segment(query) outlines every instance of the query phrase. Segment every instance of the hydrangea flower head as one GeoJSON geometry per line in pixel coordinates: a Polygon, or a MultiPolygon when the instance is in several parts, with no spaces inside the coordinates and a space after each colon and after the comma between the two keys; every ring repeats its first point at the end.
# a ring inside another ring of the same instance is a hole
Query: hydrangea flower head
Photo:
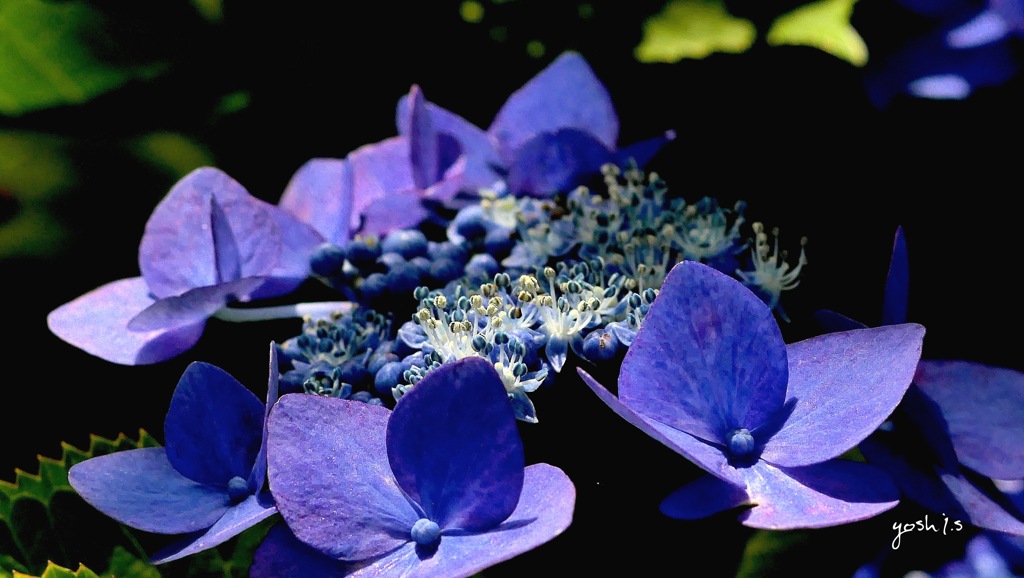
{"type": "MultiPolygon", "coordinates": [[[[986,529],[1024,536],[1024,523],[1017,508],[1007,504],[998,490],[974,474],[997,480],[1014,480],[1024,478],[1024,447],[1019,443],[1024,435],[1024,374],[1015,370],[962,360],[926,360],[919,361],[912,385],[889,427],[877,432],[860,445],[863,454],[873,463],[889,472],[908,498],[932,510],[945,513],[986,529]]],[[[892,255],[885,285],[882,325],[903,323],[907,318],[909,287],[909,262],[906,239],[902,228],[898,228],[894,238],[892,255]]],[[[857,328],[865,325],[826,309],[817,314],[819,321],[831,330],[857,328]]]]}
{"type": "Polygon", "coordinates": [[[667,516],[693,520],[741,505],[754,506],[740,514],[744,524],[755,528],[780,529],[822,527],[865,519],[896,505],[898,493],[886,475],[864,463],[835,459],[858,444],[888,416],[909,387],[922,347],[923,327],[911,324],[833,334],[786,345],[770,309],[741,283],[707,266],[687,260],[673,267],[624,358],[619,376],[617,397],[580,369],[584,381],[619,415],[709,472],[664,499],[661,508],[667,516]]]}
{"type": "Polygon", "coordinates": [[[135,449],[92,458],[74,465],[69,471],[69,483],[89,503],[118,522],[144,531],[163,534],[188,534],[181,541],[154,555],[153,563],[167,562],[219,545],[277,512],[269,492],[262,492],[266,476],[266,416],[277,399],[278,373],[276,347],[271,344],[270,374],[266,404],[226,372],[207,363],[195,362],[188,366],[174,391],[164,425],[165,447],[135,449]]]}
{"type": "Polygon", "coordinates": [[[322,573],[324,565],[335,569],[328,575],[467,576],[544,543],[563,531],[571,521],[575,498],[574,486],[561,470],[543,463],[524,467],[523,449],[505,387],[489,361],[473,357],[448,363],[429,373],[399,400],[393,412],[379,406],[303,394],[284,395],[272,413],[269,426],[269,480],[284,520],[299,542],[288,542],[286,533],[272,534],[257,553],[253,576],[270,576],[284,568],[303,568],[305,558],[322,573]],[[333,567],[324,557],[338,561],[333,567]]]}
{"type": "Polygon", "coordinates": [[[111,282],[53,310],[46,320],[51,331],[66,342],[111,362],[127,365],[151,364],[169,359],[191,348],[199,340],[208,319],[231,302],[274,297],[290,293],[309,276],[309,256],[323,239],[311,228],[280,209],[249,194],[238,182],[216,168],[198,168],[178,181],[149,217],[139,249],[140,276],[111,282]]]}
{"type": "MultiPolygon", "coordinates": [[[[575,52],[565,52],[510,96],[498,112],[486,132],[460,116],[428,102],[426,108],[437,131],[454,136],[466,157],[464,187],[470,190],[486,187],[499,180],[505,180],[510,193],[544,197],[574,188],[585,177],[599,174],[601,166],[609,162],[621,165],[631,158],[641,167],[675,136],[672,132],[620,149],[617,144],[619,129],[618,118],[607,90],[581,55],[575,52]]],[[[399,101],[397,116],[399,133],[405,135],[415,134],[415,127],[409,120],[408,110],[417,105],[411,97],[399,101]]]]}

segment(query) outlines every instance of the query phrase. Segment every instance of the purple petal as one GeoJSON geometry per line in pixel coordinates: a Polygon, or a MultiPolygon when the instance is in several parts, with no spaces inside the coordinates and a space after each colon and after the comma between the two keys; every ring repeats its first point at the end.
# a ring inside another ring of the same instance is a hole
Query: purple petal
{"type": "Polygon", "coordinates": [[[736,280],[697,262],[685,261],[672,268],[625,357],[619,377],[619,398],[623,404],[644,416],[713,443],[724,444],[730,431],[737,428],[754,430],[782,411],[787,381],[786,349],[778,326],[771,312],[762,301],[736,280]]]}
{"type": "Polygon", "coordinates": [[[421,191],[414,189],[402,191],[395,191],[381,197],[364,207],[362,214],[365,222],[359,233],[365,235],[375,235],[382,236],[391,231],[409,228],[414,228],[429,215],[423,204],[421,191]]]}
{"type": "Polygon", "coordinates": [[[921,351],[924,328],[916,323],[827,334],[789,345],[789,400],[795,400],[794,410],[779,432],[767,441],[761,456],[763,460],[779,466],[800,466],[818,463],[840,455],[861,442],[887,418],[903,397],[912,379],[921,351]]]}
{"type": "Polygon", "coordinates": [[[577,368],[578,372],[588,386],[617,414],[628,422],[721,480],[743,488],[745,483],[735,468],[728,463],[728,459],[721,448],[710,445],[688,434],[637,413],[623,404],[612,394],[582,369],[577,368]]]}
{"type": "Polygon", "coordinates": [[[940,361],[924,360],[918,366],[914,381],[923,394],[936,404],[945,422],[958,458],[962,464],[988,477],[999,479],[1016,479],[1024,477],[1024,408],[1024,373],[1013,370],[964,361],[940,361]]]}
{"type": "Polygon", "coordinates": [[[619,129],[617,116],[607,90],[581,55],[574,52],[566,52],[510,96],[497,114],[487,132],[496,139],[501,156],[507,160],[530,139],[541,133],[556,131],[563,128],[574,128],[589,133],[611,150],[615,150],[619,129]]]}
{"type": "Polygon", "coordinates": [[[194,362],[186,368],[173,394],[164,425],[164,431],[168,459],[181,474],[195,481],[225,488],[233,477],[249,478],[259,450],[263,434],[264,406],[255,395],[222,369],[203,362],[194,362]]]}
{"type": "Polygon", "coordinates": [[[955,26],[946,33],[946,42],[951,48],[960,49],[966,49],[1000,41],[1007,37],[1012,31],[1011,23],[997,10],[991,9],[980,11],[968,20],[955,26]]]}
{"type": "MultiPolygon", "coordinates": [[[[491,136],[478,127],[459,116],[430,102],[426,102],[426,108],[435,129],[442,137],[446,135],[454,138],[466,158],[465,177],[465,190],[473,190],[491,185],[500,178],[494,167],[499,167],[504,165],[497,153],[496,146],[491,136]]],[[[396,114],[396,122],[399,134],[408,137],[411,133],[411,127],[409,110],[411,105],[408,95],[401,98],[398,104],[396,114]]]]}
{"type": "Polygon", "coordinates": [[[310,265],[310,258],[317,247],[324,243],[324,238],[311,226],[299,220],[290,213],[274,207],[271,212],[280,232],[281,244],[279,258],[273,269],[269,272],[267,281],[250,295],[254,299],[272,298],[290,293],[300,286],[311,274],[310,265]]]}
{"type": "Polygon", "coordinates": [[[272,498],[268,492],[259,496],[252,495],[236,505],[230,507],[223,516],[205,531],[200,534],[173,545],[158,552],[152,558],[151,563],[160,564],[182,558],[190,555],[219,545],[268,518],[277,511],[272,498]]]}
{"type": "Polygon", "coordinates": [[[422,559],[412,543],[353,573],[352,577],[375,576],[407,576],[447,578],[458,576],[470,576],[498,563],[512,558],[549,541],[565,530],[571,524],[575,502],[575,488],[567,476],[558,468],[545,464],[535,464],[526,468],[522,495],[516,508],[505,522],[490,531],[466,534],[443,534],[436,550],[428,557],[422,559]]]}
{"type": "Polygon", "coordinates": [[[249,578],[306,578],[313,575],[319,578],[341,578],[350,575],[357,565],[331,559],[298,540],[285,523],[277,523],[268,533],[254,553],[253,562],[249,570],[249,578]]]}
{"type": "Polygon", "coordinates": [[[387,428],[388,457],[396,479],[401,487],[442,530],[460,529],[473,532],[494,528],[510,515],[519,499],[523,482],[524,452],[514,413],[501,380],[490,361],[475,356],[442,365],[428,373],[397,404],[387,428]]]}
{"type": "Polygon", "coordinates": [[[385,441],[385,428],[391,412],[385,408],[356,401],[327,398],[306,394],[289,394],[281,397],[270,414],[268,444],[268,475],[279,510],[290,528],[301,541],[332,558],[348,560],[362,560],[389,552],[410,541],[410,529],[421,516],[400,489],[388,465],[385,441]]]}
{"type": "Polygon", "coordinates": [[[249,295],[266,282],[264,278],[251,277],[236,280],[217,285],[192,289],[185,292],[180,295],[161,298],[140,312],[128,322],[127,327],[130,331],[144,332],[175,328],[202,323],[229,303],[240,300],[247,300],[249,295]]]}
{"type": "Polygon", "coordinates": [[[264,408],[264,414],[261,444],[251,472],[248,478],[249,487],[254,488],[253,492],[257,494],[262,491],[266,476],[267,462],[267,452],[268,434],[266,426],[269,414],[279,395],[279,367],[276,344],[272,341],[270,345],[269,373],[267,399],[264,408]]]}
{"type": "Polygon", "coordinates": [[[512,156],[507,180],[509,189],[514,194],[526,194],[539,197],[550,197],[561,191],[565,191],[581,183],[584,177],[598,173],[603,164],[613,159],[612,151],[593,136],[577,129],[560,129],[554,132],[541,133],[523,143],[512,156]]]}
{"type": "Polygon", "coordinates": [[[616,152],[613,161],[620,166],[626,166],[630,161],[635,162],[638,167],[643,167],[666,145],[670,142],[676,139],[676,133],[672,129],[659,136],[635,143],[620,149],[616,152]]]}
{"type": "Polygon", "coordinates": [[[214,285],[235,279],[224,275],[256,276],[269,273],[277,262],[280,251],[280,237],[268,204],[250,195],[240,184],[218,169],[201,167],[183,177],[157,206],[147,222],[139,253],[140,269],[152,292],[158,297],[177,295],[191,288],[214,285]]]}
{"type": "Polygon", "coordinates": [[[866,328],[866,325],[836,312],[829,310],[819,310],[814,313],[815,319],[825,332],[832,332],[847,331],[866,328]]]}
{"type": "Polygon", "coordinates": [[[108,283],[57,308],[47,316],[48,328],[61,339],[90,354],[111,362],[126,365],[142,365],[160,362],[176,356],[193,347],[200,338],[205,325],[204,320],[189,326],[143,332],[130,331],[127,327],[130,320],[154,303],[145,281],[140,276],[108,283]]]}
{"type": "Polygon", "coordinates": [[[69,483],[89,503],[108,516],[131,527],[149,532],[171,534],[194,532],[210,527],[227,511],[231,504],[225,491],[197,483],[183,476],[174,469],[168,460],[164,448],[145,448],[119,452],[92,458],[74,465],[69,471],[69,483]]]}
{"type": "Polygon", "coordinates": [[[895,237],[891,260],[886,280],[882,320],[882,325],[893,325],[906,322],[909,285],[908,252],[902,227],[898,227],[895,237]]]}
{"type": "Polygon", "coordinates": [[[415,84],[410,91],[409,98],[412,105],[409,111],[410,118],[408,123],[410,128],[408,139],[410,147],[410,159],[414,183],[417,188],[424,190],[439,180],[440,174],[440,165],[438,145],[438,134],[434,128],[430,115],[426,109],[426,102],[421,89],[415,84]]]}
{"type": "Polygon", "coordinates": [[[729,509],[751,504],[750,499],[745,489],[725,482],[713,476],[705,475],[689,483],[666,497],[660,505],[660,510],[666,515],[673,518],[687,520],[701,519],[729,509]]]}
{"type": "MultiPolygon", "coordinates": [[[[351,169],[346,159],[315,158],[308,161],[293,175],[280,199],[279,207],[314,229],[327,241],[340,246],[347,244],[353,230],[358,228],[360,221],[359,214],[354,210],[353,189],[351,169]]],[[[286,236],[285,245],[289,244],[286,236]]]]}
{"type": "Polygon", "coordinates": [[[748,492],[755,506],[739,517],[745,526],[774,530],[827,527],[867,519],[892,508],[898,503],[899,493],[892,481],[887,475],[865,463],[836,459],[813,465],[796,468],[777,468],[762,461],[749,468],[742,470],[748,481],[748,492]]]}

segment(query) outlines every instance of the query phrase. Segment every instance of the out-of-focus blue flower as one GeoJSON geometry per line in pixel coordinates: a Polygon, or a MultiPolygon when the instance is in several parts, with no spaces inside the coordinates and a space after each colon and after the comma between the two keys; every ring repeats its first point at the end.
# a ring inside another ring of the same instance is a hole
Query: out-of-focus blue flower
{"type": "Polygon", "coordinates": [[[267,437],[265,427],[268,412],[278,398],[278,369],[275,344],[271,344],[267,401],[265,405],[249,390],[220,368],[197,361],[188,366],[174,391],[164,425],[166,447],[130,450],[88,459],[73,466],[68,475],[70,484],[87,502],[117,521],[140,530],[163,534],[188,534],[180,542],[157,553],[153,559],[154,563],[168,562],[218,545],[267,518],[277,511],[270,493],[263,491],[267,467],[267,437]]]}
{"type": "Polygon", "coordinates": [[[158,205],[147,222],[138,252],[141,276],[111,282],[53,310],[46,320],[51,331],[63,340],[95,356],[123,365],[139,365],[165,361],[187,350],[199,340],[207,320],[231,302],[274,297],[290,293],[310,275],[309,257],[323,240],[317,232],[288,213],[249,194],[238,182],[216,168],[199,168],[182,178],[158,205]]]}
{"type": "Polygon", "coordinates": [[[978,88],[1003,84],[1020,69],[1012,41],[1024,34],[1024,3],[1019,0],[988,0],[980,5],[964,0],[901,0],[902,5],[936,20],[936,27],[932,32],[910,40],[897,52],[869,66],[865,79],[869,96],[876,105],[885,108],[896,95],[905,94],[920,98],[954,100],[966,98],[978,88]]]}
{"type": "Polygon", "coordinates": [[[251,576],[309,576],[315,566],[318,576],[467,576],[540,545],[562,532],[570,524],[575,502],[575,487],[562,471],[545,463],[525,467],[522,443],[503,383],[488,360],[467,358],[444,365],[428,374],[398,402],[393,412],[382,407],[331,398],[298,394],[283,395],[269,419],[269,480],[283,518],[298,541],[280,531],[269,535],[255,556],[251,576]]]}
{"type": "Polygon", "coordinates": [[[857,445],[883,422],[906,392],[920,356],[924,329],[915,323],[831,334],[786,345],[770,309],[741,283],[705,265],[686,260],[672,268],[626,354],[619,374],[617,398],[581,369],[579,373],[600,398],[625,419],[709,472],[673,493],[662,502],[661,511],[674,518],[697,519],[737,506],[753,506],[740,515],[745,526],[778,529],[823,527],[865,519],[897,505],[898,492],[886,474],[866,464],[836,458],[857,445]]]}
{"type": "MultiPolygon", "coordinates": [[[[995,480],[1012,480],[1024,478],[1024,448],[1019,441],[1024,438],[1024,374],[1018,371],[959,360],[921,360],[907,395],[894,414],[892,427],[877,432],[862,443],[860,449],[869,460],[891,474],[907,498],[930,509],[986,529],[1024,536],[1024,522],[1018,509],[1010,504],[990,482],[979,478],[976,474],[995,480]]],[[[882,321],[884,326],[906,321],[909,284],[909,259],[903,230],[899,228],[895,235],[891,262],[886,282],[882,321]]],[[[832,311],[821,311],[816,317],[830,330],[845,330],[865,326],[832,311]]]]}
{"type": "MultiPolygon", "coordinates": [[[[621,165],[632,158],[641,167],[668,142],[676,137],[672,132],[623,148],[618,148],[619,121],[607,91],[581,54],[568,52],[561,55],[507,99],[486,131],[451,112],[431,103],[425,106],[438,132],[454,136],[462,147],[466,163],[463,185],[472,191],[489,186],[496,181],[505,179],[510,194],[545,197],[572,189],[586,177],[598,174],[602,165],[609,162],[621,165]]],[[[399,133],[405,135],[413,134],[415,127],[408,119],[408,110],[416,104],[413,98],[404,98],[399,103],[397,114],[399,133]]]]}

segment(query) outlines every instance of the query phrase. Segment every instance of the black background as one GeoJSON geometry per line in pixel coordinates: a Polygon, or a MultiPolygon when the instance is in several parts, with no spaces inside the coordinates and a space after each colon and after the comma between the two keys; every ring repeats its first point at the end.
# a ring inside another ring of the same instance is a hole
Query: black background
{"type": "MultiPolygon", "coordinates": [[[[52,258],[2,260],[6,344],[4,394],[0,401],[0,479],[12,480],[15,468],[36,472],[36,455],[60,456],[60,441],[87,447],[89,433],[110,437],[144,428],[162,439],[162,419],[177,379],[187,364],[197,359],[219,365],[262,396],[265,392],[268,339],[281,341],[298,333],[294,322],[270,322],[241,331],[212,320],[196,349],[156,366],[122,367],[92,357],[51,336],[44,323],[47,312],[102,283],[138,275],[137,248],[146,218],[174,180],[130,164],[108,144],[120,136],[157,128],[183,129],[211,147],[219,166],[259,197],[275,203],[292,173],[309,157],[342,157],[354,148],[394,135],[394,104],[416,82],[428,98],[485,128],[506,97],[566,49],[581,50],[612,96],[621,120],[621,144],[675,129],[679,137],[648,166],[666,178],[673,192],[691,200],[711,195],[726,203],[745,199],[748,219],[781,226],[783,244],[795,252],[799,236],[808,236],[808,264],[801,287],[783,297],[793,321],[783,329],[789,341],[815,334],[811,313],[826,307],[871,324],[878,322],[893,233],[902,224],[908,240],[911,270],[910,319],[926,326],[925,357],[966,359],[1024,370],[1021,361],[1019,165],[1022,78],[953,103],[898,98],[884,111],[869,104],[862,83],[864,70],[812,48],[755,46],[747,53],[665,64],[640,64],[633,57],[643,18],[658,11],[658,2],[595,2],[592,18],[579,19],[575,3],[517,2],[490,4],[482,25],[461,21],[457,2],[375,3],[355,7],[296,1],[267,8],[229,1],[221,25],[147,30],[176,62],[170,74],[154,82],[133,84],[86,105],[0,120],[0,126],[51,131],[78,139],[81,186],[58,201],[54,209],[72,233],[66,249],[52,258]],[[250,107],[211,123],[209,111],[216,94],[245,89],[251,96],[250,107]],[[540,59],[528,56],[524,44],[533,38],[543,41],[548,51],[540,59]],[[509,38],[499,43],[487,34],[492,24],[507,26],[509,38]]],[[[576,520],[564,536],[487,574],[513,573],[558,562],[640,573],[658,572],[665,563],[684,572],[703,561],[730,575],[749,531],[727,515],[696,524],[662,519],[655,509],[664,495],[697,473],[686,461],[617,419],[572,376],[560,391],[541,392],[535,399],[542,424],[523,427],[529,462],[546,461],[567,470],[579,489],[576,520]]],[[[849,575],[849,561],[885,548],[893,537],[888,525],[916,512],[901,511],[873,521],[819,532],[819,574],[849,575]]],[[[853,20],[878,63],[929,22],[889,2],[861,2],[853,20]]],[[[914,547],[957,549],[958,541],[948,537],[910,536],[900,554],[909,566],[914,547]]],[[[764,24],[770,16],[750,3],[730,3],[733,10],[764,24]]],[[[130,10],[128,3],[103,2],[111,10],[130,10]]]]}

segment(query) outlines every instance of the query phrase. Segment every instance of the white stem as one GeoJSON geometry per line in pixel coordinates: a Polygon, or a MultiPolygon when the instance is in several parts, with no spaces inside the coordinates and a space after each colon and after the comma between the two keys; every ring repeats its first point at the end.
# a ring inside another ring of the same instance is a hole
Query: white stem
{"type": "Polygon", "coordinates": [[[338,301],[340,302],[327,302],[305,303],[259,308],[240,308],[224,307],[216,312],[213,317],[230,322],[242,322],[261,321],[290,318],[301,318],[307,316],[314,318],[329,318],[333,312],[350,312],[354,306],[351,302],[338,301]]]}

